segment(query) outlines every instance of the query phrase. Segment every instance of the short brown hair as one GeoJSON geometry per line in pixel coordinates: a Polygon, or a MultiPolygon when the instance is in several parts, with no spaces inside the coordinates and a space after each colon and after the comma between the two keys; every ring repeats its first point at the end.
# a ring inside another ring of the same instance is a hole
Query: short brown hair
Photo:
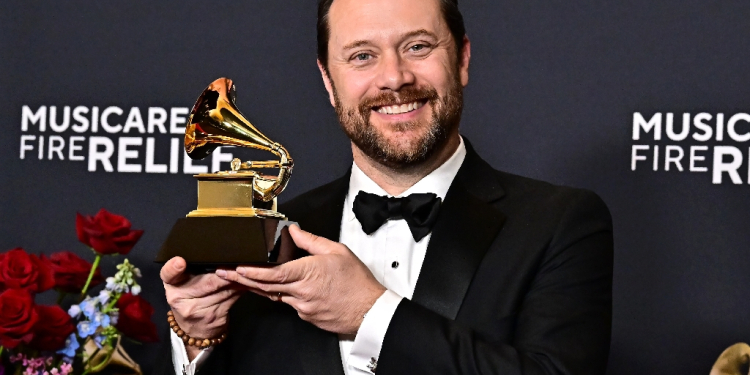
{"type": "MultiPolygon", "coordinates": [[[[328,21],[328,17],[331,6],[334,0],[320,0],[318,7],[317,30],[317,55],[323,66],[327,69],[328,55],[328,44],[330,36],[330,27],[328,21]]],[[[466,33],[464,24],[463,17],[458,8],[458,0],[439,0],[443,15],[455,42],[458,53],[463,49],[463,40],[466,33]]]]}

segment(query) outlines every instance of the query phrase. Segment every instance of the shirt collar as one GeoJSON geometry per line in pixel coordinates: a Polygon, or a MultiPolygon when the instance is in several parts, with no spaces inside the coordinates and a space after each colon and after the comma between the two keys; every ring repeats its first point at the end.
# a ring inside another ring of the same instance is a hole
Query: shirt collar
{"type": "MultiPolygon", "coordinates": [[[[462,138],[460,137],[460,141],[459,145],[454,153],[449,159],[436,169],[398,196],[403,197],[415,193],[435,193],[439,198],[444,199],[451,184],[462,164],[466,155],[466,149],[462,138]]],[[[356,219],[352,211],[354,199],[360,191],[383,196],[391,196],[386,192],[369,177],[353,162],[349,184],[349,188],[345,204],[345,220],[350,221],[356,219]]]]}

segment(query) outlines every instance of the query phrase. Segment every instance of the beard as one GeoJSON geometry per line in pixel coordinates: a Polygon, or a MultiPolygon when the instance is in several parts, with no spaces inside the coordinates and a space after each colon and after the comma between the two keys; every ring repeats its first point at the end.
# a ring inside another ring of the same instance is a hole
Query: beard
{"type": "Polygon", "coordinates": [[[345,107],[341,102],[332,81],[336,112],[342,129],[354,144],[367,156],[383,165],[392,169],[403,169],[418,165],[427,160],[446,144],[449,136],[459,125],[463,104],[462,88],[457,74],[445,96],[441,97],[432,86],[407,86],[397,91],[389,91],[383,92],[374,97],[364,98],[357,107],[345,107]],[[432,117],[426,121],[422,120],[406,121],[388,125],[393,132],[398,133],[421,129],[416,139],[399,138],[395,140],[390,140],[370,122],[374,107],[406,103],[419,102],[423,104],[429,104],[432,109],[432,117]]]}

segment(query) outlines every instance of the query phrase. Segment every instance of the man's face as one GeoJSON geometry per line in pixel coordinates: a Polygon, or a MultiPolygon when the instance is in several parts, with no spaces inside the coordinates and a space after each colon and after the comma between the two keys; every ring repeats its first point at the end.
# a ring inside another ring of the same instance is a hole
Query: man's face
{"type": "Polygon", "coordinates": [[[326,86],[343,128],[354,144],[368,156],[391,168],[402,168],[426,160],[445,144],[448,137],[456,133],[462,108],[462,90],[468,81],[469,44],[466,38],[464,51],[458,54],[455,43],[441,12],[438,0],[336,0],[331,7],[328,20],[330,29],[328,75],[321,68],[326,86]]]}

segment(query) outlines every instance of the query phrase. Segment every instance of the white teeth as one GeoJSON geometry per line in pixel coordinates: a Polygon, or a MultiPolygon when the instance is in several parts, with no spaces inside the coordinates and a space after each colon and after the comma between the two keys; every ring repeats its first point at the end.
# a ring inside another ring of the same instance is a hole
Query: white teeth
{"type": "Polygon", "coordinates": [[[413,102],[407,104],[387,106],[380,107],[377,111],[382,114],[400,114],[407,113],[413,111],[422,107],[422,104],[418,102],[413,102]]]}

